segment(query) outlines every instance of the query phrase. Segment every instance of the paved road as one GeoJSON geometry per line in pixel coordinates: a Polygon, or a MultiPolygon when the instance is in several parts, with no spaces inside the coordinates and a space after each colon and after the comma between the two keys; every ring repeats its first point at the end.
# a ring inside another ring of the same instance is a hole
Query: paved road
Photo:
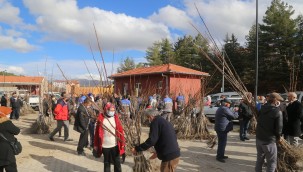
{"type": "MultiPolygon", "coordinates": [[[[35,120],[38,114],[30,114],[32,115],[22,116],[19,121],[12,121],[23,130],[21,132],[17,137],[21,142],[23,146],[23,152],[17,156],[17,163],[19,172],[50,172],[48,171],[57,172],[85,172],[89,171],[93,172],[99,172],[103,171],[103,159],[101,158],[96,159],[92,155],[90,150],[86,149],[87,156],[78,156],[76,151],[79,135],[78,133],[73,131],[70,125],[70,131],[71,137],[75,141],[68,142],[64,142],[62,137],[55,136],[55,142],[49,141],[48,139],[48,135],[29,134],[28,129],[35,120]]],[[[122,165],[123,171],[130,172],[132,171],[132,158],[128,157],[125,164],[122,165]]]]}
{"type": "MultiPolygon", "coordinates": [[[[21,172],[47,172],[51,171],[56,172],[86,172],[90,171],[99,172],[103,172],[103,158],[95,159],[90,152],[90,150],[86,149],[87,157],[79,156],[76,153],[77,141],[79,137],[78,133],[70,129],[70,133],[74,141],[70,142],[64,142],[62,137],[55,136],[55,142],[48,141],[48,135],[30,134],[28,130],[37,117],[37,113],[25,116],[21,116],[19,121],[12,121],[23,130],[17,137],[22,142],[23,148],[23,152],[17,156],[17,160],[18,170],[21,172]]],[[[226,150],[226,154],[230,157],[225,164],[215,161],[216,147],[213,149],[209,149],[204,141],[189,141],[179,140],[179,144],[181,149],[181,159],[178,167],[177,172],[186,172],[190,171],[201,172],[220,172],[224,171],[229,172],[249,172],[254,171],[254,166],[256,157],[255,140],[253,135],[250,141],[241,142],[237,132],[231,132],[228,137],[228,142],[226,150]]],[[[132,171],[132,166],[134,165],[132,157],[127,157],[125,164],[122,165],[123,172],[128,172],[132,171]]],[[[159,166],[160,161],[158,160],[152,162],[155,166],[159,166]]],[[[147,133],[148,129],[143,129],[147,133]]]]}

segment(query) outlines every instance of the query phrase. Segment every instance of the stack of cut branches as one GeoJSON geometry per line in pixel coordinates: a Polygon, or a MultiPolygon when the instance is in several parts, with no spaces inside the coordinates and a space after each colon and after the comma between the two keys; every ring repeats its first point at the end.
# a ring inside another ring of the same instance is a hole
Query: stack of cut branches
{"type": "Polygon", "coordinates": [[[303,148],[301,147],[294,147],[290,145],[283,139],[282,140],[282,141],[277,144],[278,150],[278,158],[277,171],[282,172],[287,172],[300,171],[302,170],[302,166],[300,170],[300,168],[298,163],[302,163],[303,159],[303,148]]]}
{"type": "Polygon", "coordinates": [[[39,114],[38,118],[36,120],[32,125],[31,128],[32,134],[46,134],[50,133],[50,126],[51,126],[50,122],[45,115],[41,114],[39,114]]]}
{"type": "Polygon", "coordinates": [[[209,121],[205,115],[201,114],[197,117],[186,116],[182,116],[174,120],[174,124],[177,135],[178,138],[181,139],[200,139],[200,140],[213,138],[210,133],[207,126],[209,123],[209,121]]]}
{"type": "MultiPolygon", "coordinates": [[[[130,107],[133,113],[132,120],[125,120],[125,114],[123,114],[123,109],[120,111],[122,112],[121,116],[121,120],[124,127],[126,142],[127,140],[126,149],[126,153],[131,156],[131,149],[141,143],[141,117],[144,112],[142,110],[137,111],[133,110],[135,109],[134,105],[136,104],[134,99],[130,99],[133,100],[130,107]]],[[[139,152],[134,156],[134,160],[135,166],[134,164],[133,171],[136,172],[151,172],[152,168],[149,160],[146,159],[143,153],[144,152],[139,152]]]]}
{"type": "MultiPolygon", "coordinates": [[[[219,71],[223,74],[225,78],[231,85],[243,98],[245,100],[249,101],[249,98],[246,93],[248,92],[245,86],[236,72],[228,57],[226,56],[224,57],[220,51],[217,45],[209,31],[196,6],[196,8],[203,23],[206,28],[208,34],[203,38],[209,41],[208,45],[212,51],[213,56],[209,56],[209,52],[207,52],[201,48],[200,49],[203,56],[207,58],[217,69],[219,71]]],[[[286,172],[295,171],[299,171],[298,162],[303,161],[303,153],[302,148],[296,148],[292,147],[284,140],[278,144],[278,164],[277,171],[286,172]]],[[[251,130],[255,133],[257,123],[256,119],[257,115],[256,110],[253,111],[254,116],[251,121],[251,130]]],[[[253,110],[255,105],[255,101],[252,101],[250,105],[253,110]]],[[[202,35],[203,35],[193,24],[192,26],[202,35]]]]}
{"type": "Polygon", "coordinates": [[[35,113],[34,109],[28,104],[25,102],[23,102],[23,105],[20,110],[20,115],[23,116],[27,114],[31,114],[35,113]]]}
{"type": "Polygon", "coordinates": [[[215,40],[213,38],[208,28],[200,14],[196,6],[196,9],[207,31],[206,35],[201,33],[192,23],[192,25],[204,38],[208,43],[209,50],[210,50],[212,55],[210,55],[207,51],[200,47],[198,47],[205,58],[209,60],[216,68],[219,72],[223,74],[224,78],[228,81],[235,91],[237,91],[242,97],[244,101],[249,102],[249,106],[253,109],[253,117],[251,121],[251,127],[252,133],[254,133],[256,129],[256,122],[257,112],[255,106],[255,101],[251,101],[251,97],[249,96],[247,88],[241,80],[230,60],[224,50],[221,53],[221,51],[217,45],[215,40]]]}
{"type": "Polygon", "coordinates": [[[137,155],[134,155],[134,159],[135,165],[133,167],[133,171],[136,172],[150,172],[152,171],[152,167],[151,166],[150,161],[147,160],[144,155],[143,152],[138,152],[137,155]]]}
{"type": "Polygon", "coordinates": [[[188,103],[185,107],[184,113],[182,114],[180,118],[175,119],[173,122],[175,122],[174,125],[177,132],[177,135],[179,139],[201,139],[199,140],[208,139],[210,143],[210,141],[215,137],[211,135],[208,129],[209,120],[208,119],[204,114],[204,97],[206,90],[206,79],[201,79],[201,86],[200,91],[196,93],[193,97],[188,95],[189,99],[188,103]]]}
{"type": "Polygon", "coordinates": [[[51,108],[51,101],[48,102],[49,105],[47,106],[51,109],[48,109],[49,115],[47,116],[41,112],[44,112],[43,108],[44,108],[40,103],[39,110],[40,110],[39,115],[35,122],[32,124],[31,129],[31,133],[34,134],[46,134],[50,133],[51,129],[54,128],[55,124],[54,123],[53,116],[51,108]]]}

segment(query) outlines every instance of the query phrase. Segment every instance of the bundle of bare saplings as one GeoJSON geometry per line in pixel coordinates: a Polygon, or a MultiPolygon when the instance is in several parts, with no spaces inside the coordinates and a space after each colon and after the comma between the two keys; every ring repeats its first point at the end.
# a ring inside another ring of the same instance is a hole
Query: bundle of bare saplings
{"type": "MultiPolygon", "coordinates": [[[[46,134],[50,133],[51,129],[51,128],[55,126],[55,121],[53,119],[53,114],[51,113],[51,109],[48,110],[50,112],[47,117],[46,114],[41,113],[45,111],[43,111],[43,106],[41,105],[40,104],[39,109],[40,111],[38,117],[34,123],[32,124],[31,129],[31,133],[34,134],[46,134]]],[[[51,108],[51,102],[49,102],[49,107],[51,108]]]]}
{"type": "Polygon", "coordinates": [[[278,151],[278,156],[277,171],[280,172],[287,172],[302,171],[303,155],[303,147],[295,147],[290,145],[283,139],[278,145],[277,143],[278,151]]]}
{"type": "Polygon", "coordinates": [[[48,118],[47,120],[48,117],[44,116],[46,115],[40,114],[39,115],[35,122],[32,124],[31,129],[31,133],[34,134],[46,134],[50,133],[50,129],[52,125],[51,126],[51,122],[48,118]]]}
{"type": "Polygon", "coordinates": [[[135,154],[137,155],[132,155],[131,149],[136,146],[140,144],[142,140],[141,136],[142,132],[141,128],[142,126],[142,119],[144,115],[144,108],[142,108],[138,109],[138,101],[136,97],[135,96],[131,96],[130,101],[131,99],[131,105],[126,107],[122,105],[123,106],[117,107],[117,108],[120,114],[120,119],[122,123],[124,129],[124,133],[126,141],[126,154],[129,156],[133,156],[134,158],[134,162],[133,171],[136,172],[152,172],[154,167],[152,167],[150,162],[145,156],[142,151],[135,154]]]}
{"type": "Polygon", "coordinates": [[[24,101],[23,100],[23,104],[20,110],[20,115],[23,116],[28,115],[26,114],[31,114],[35,113],[35,111],[29,104],[24,101]]]}
{"type": "Polygon", "coordinates": [[[210,141],[213,140],[214,136],[215,135],[211,135],[208,129],[209,119],[204,115],[203,110],[203,99],[200,95],[202,94],[198,93],[193,96],[188,96],[189,100],[187,104],[186,103],[183,112],[172,121],[176,130],[177,135],[179,139],[191,139],[189,140],[196,139],[202,140],[206,139],[210,141]]]}
{"type": "MultiPolygon", "coordinates": [[[[225,52],[221,52],[213,38],[208,28],[196,7],[198,13],[202,22],[206,29],[206,34],[202,34],[192,23],[192,25],[203,37],[206,41],[211,52],[206,52],[203,48],[199,47],[202,54],[204,58],[208,59],[216,68],[220,73],[224,74],[225,79],[228,81],[235,91],[237,91],[243,98],[243,100],[249,101],[250,97],[246,96],[248,91],[246,87],[241,80],[225,52]],[[209,55],[212,54],[212,56],[209,55]]],[[[277,171],[282,172],[294,171],[298,171],[299,167],[299,163],[302,163],[303,159],[303,152],[301,148],[290,146],[283,138],[282,141],[277,143],[278,149],[278,162],[277,171]]],[[[251,128],[252,132],[250,133],[255,133],[256,128],[257,124],[257,115],[256,110],[253,110],[254,116],[251,120],[251,128]]],[[[255,109],[255,101],[251,101],[250,108],[255,109]]]]}

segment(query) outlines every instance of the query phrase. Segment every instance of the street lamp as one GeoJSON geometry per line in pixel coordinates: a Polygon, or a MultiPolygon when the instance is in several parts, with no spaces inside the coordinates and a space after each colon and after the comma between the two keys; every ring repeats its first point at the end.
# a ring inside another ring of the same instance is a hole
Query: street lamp
{"type": "Polygon", "coordinates": [[[224,89],[225,82],[224,78],[225,80],[224,74],[225,76],[225,69],[224,64],[225,66],[224,62],[225,58],[224,53],[225,53],[225,49],[223,47],[222,58],[223,58],[222,65],[222,84],[221,91],[223,94],[225,87],[224,89]]]}
{"type": "Polygon", "coordinates": [[[258,24],[258,0],[256,0],[256,65],[255,69],[256,67],[255,76],[256,74],[255,78],[256,76],[255,81],[255,93],[254,98],[255,96],[255,101],[257,101],[258,87],[258,62],[259,64],[258,59],[258,27],[259,29],[258,24]]]}

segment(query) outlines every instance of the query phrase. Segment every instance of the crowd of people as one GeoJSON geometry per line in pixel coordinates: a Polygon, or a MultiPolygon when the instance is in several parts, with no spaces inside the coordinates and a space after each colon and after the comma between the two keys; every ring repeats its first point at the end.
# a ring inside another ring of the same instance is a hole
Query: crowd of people
{"type": "Polygon", "coordinates": [[[227,142],[227,133],[233,129],[233,120],[239,118],[240,127],[239,136],[241,141],[249,140],[247,133],[249,126],[250,120],[253,116],[255,110],[257,118],[256,137],[256,141],[257,157],[255,169],[256,172],[261,172],[266,158],[266,167],[268,172],[275,172],[277,165],[277,157],[278,153],[277,146],[277,142],[281,142],[282,136],[291,145],[298,146],[299,137],[303,138],[302,136],[303,126],[303,108],[302,103],[297,100],[297,94],[294,92],[289,92],[287,100],[285,100],[277,93],[270,93],[265,97],[261,96],[254,109],[252,94],[247,92],[246,99],[241,102],[238,107],[233,111],[229,108],[232,102],[226,98],[222,99],[222,103],[216,112],[215,119],[215,129],[218,139],[218,146],[216,159],[220,162],[225,163],[228,156],[225,155],[225,149],[227,142]]]}
{"type": "MultiPolygon", "coordinates": [[[[48,95],[44,95],[42,112],[47,116],[53,115],[57,122],[57,126],[49,135],[49,140],[55,141],[54,137],[58,132],[61,137],[61,131],[64,127],[63,141],[74,141],[69,135],[69,127],[72,117],[75,117],[74,126],[74,130],[80,133],[78,144],[76,150],[79,156],[86,156],[85,148],[89,148],[95,157],[104,156],[104,172],[110,171],[110,164],[114,164],[114,171],[122,171],[121,164],[125,159],[125,149],[127,142],[124,134],[123,123],[127,123],[133,120],[139,109],[145,109],[144,113],[149,122],[150,130],[148,139],[140,145],[135,146],[130,150],[134,154],[148,149],[153,146],[155,150],[150,159],[158,158],[162,161],[161,166],[161,171],[175,171],[179,161],[180,152],[175,131],[170,121],[173,116],[173,112],[180,115],[183,112],[185,104],[185,97],[180,93],[174,101],[168,94],[162,100],[159,95],[155,94],[150,96],[145,100],[141,97],[119,96],[116,94],[104,96],[91,94],[75,96],[62,92],[61,98],[57,100],[54,96],[48,95]]],[[[302,139],[303,121],[303,108],[301,102],[297,101],[297,96],[295,92],[289,92],[287,100],[285,100],[277,93],[272,93],[265,96],[261,96],[257,102],[253,102],[253,97],[251,93],[247,93],[244,100],[240,102],[237,108],[230,109],[232,102],[227,98],[222,97],[219,107],[215,115],[215,123],[214,128],[216,132],[218,140],[218,144],[216,160],[220,162],[225,163],[228,158],[225,154],[225,150],[227,143],[228,133],[233,130],[233,120],[239,119],[240,128],[239,133],[239,139],[244,142],[250,140],[248,133],[250,122],[256,112],[257,116],[256,139],[256,145],[257,155],[255,171],[261,172],[266,159],[267,171],[275,171],[277,164],[277,142],[280,142],[282,137],[292,145],[297,147],[300,136],[302,139]]],[[[22,102],[15,93],[9,100],[5,94],[1,99],[1,106],[8,106],[8,101],[13,110],[9,118],[18,120],[22,102]]],[[[21,131],[4,115],[0,114],[0,132],[8,137],[12,137],[21,131]]],[[[6,152],[0,151],[0,169],[12,170],[17,169],[14,155],[7,148],[6,152]],[[9,160],[3,161],[4,154],[9,160]]],[[[204,105],[210,105],[212,99],[208,96],[204,105]]],[[[6,144],[0,142],[1,146],[6,144]]]]}
{"type": "MultiPolygon", "coordinates": [[[[104,156],[104,172],[110,172],[110,164],[114,164],[114,171],[122,171],[121,166],[125,159],[125,148],[126,142],[122,122],[127,123],[134,119],[134,115],[138,112],[140,108],[145,109],[145,115],[150,124],[150,131],[149,138],[143,143],[134,147],[131,151],[135,154],[138,152],[146,150],[154,145],[155,151],[150,159],[158,158],[162,160],[161,167],[161,171],[174,171],[179,161],[180,151],[174,129],[170,121],[173,111],[173,101],[167,94],[162,101],[157,94],[150,96],[145,102],[141,97],[119,96],[115,94],[112,96],[95,96],[91,94],[76,96],[71,96],[63,92],[60,99],[56,101],[53,97],[44,96],[43,105],[43,109],[45,115],[53,114],[57,124],[56,128],[49,134],[49,140],[55,141],[54,136],[64,128],[64,141],[72,141],[73,139],[69,137],[69,125],[71,117],[75,117],[74,126],[74,130],[80,133],[77,149],[78,156],[86,156],[85,149],[86,147],[92,150],[94,157],[104,156]]],[[[184,97],[179,94],[177,102],[179,108],[183,108],[184,102],[184,97]]]]}
{"type": "Polygon", "coordinates": [[[3,96],[1,98],[1,106],[5,106],[6,107],[10,106],[12,109],[12,113],[10,115],[10,119],[12,119],[19,120],[21,107],[23,106],[23,102],[20,97],[21,96],[18,96],[16,92],[13,92],[11,97],[9,98],[7,94],[3,94],[3,96]]]}

